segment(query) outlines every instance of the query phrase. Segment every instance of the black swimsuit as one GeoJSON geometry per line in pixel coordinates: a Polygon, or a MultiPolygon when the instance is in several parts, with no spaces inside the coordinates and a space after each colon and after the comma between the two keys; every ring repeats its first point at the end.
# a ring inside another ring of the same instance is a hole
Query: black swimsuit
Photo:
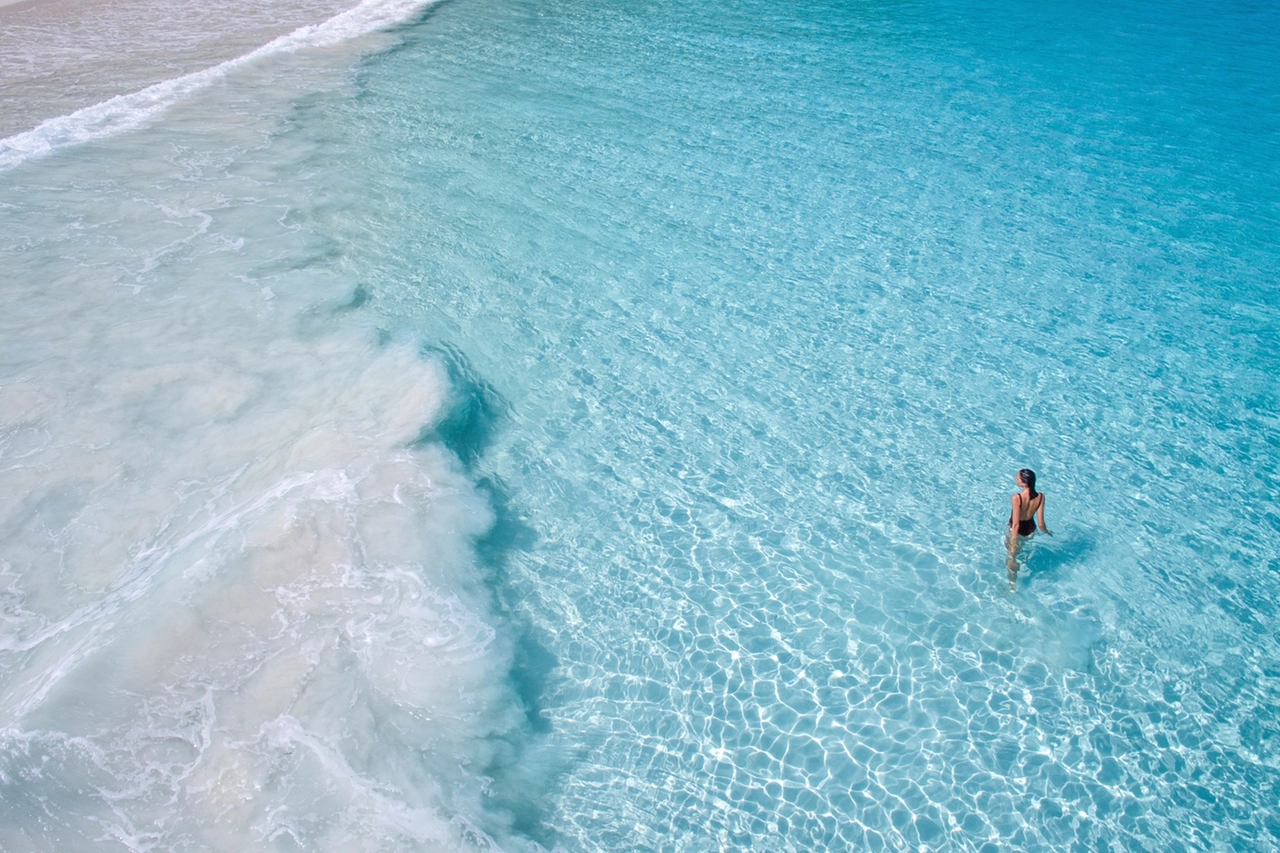
{"type": "MultiPolygon", "coordinates": [[[[1028,536],[1035,532],[1036,526],[1033,511],[1032,518],[1025,520],[1019,519],[1018,524],[1017,535],[1022,536],[1028,536]]],[[[1009,523],[1012,527],[1013,517],[1011,513],[1011,515],[1009,523]]],[[[1043,500],[1042,496],[1038,495],[1037,496],[1043,500]]]]}

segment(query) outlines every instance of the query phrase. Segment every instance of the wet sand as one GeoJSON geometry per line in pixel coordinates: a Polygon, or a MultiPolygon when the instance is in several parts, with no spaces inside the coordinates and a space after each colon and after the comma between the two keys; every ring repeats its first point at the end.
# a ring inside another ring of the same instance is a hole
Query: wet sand
{"type": "Polygon", "coordinates": [[[8,11],[18,7],[26,7],[30,6],[43,5],[54,2],[56,0],[0,0],[0,8],[8,11]]]}

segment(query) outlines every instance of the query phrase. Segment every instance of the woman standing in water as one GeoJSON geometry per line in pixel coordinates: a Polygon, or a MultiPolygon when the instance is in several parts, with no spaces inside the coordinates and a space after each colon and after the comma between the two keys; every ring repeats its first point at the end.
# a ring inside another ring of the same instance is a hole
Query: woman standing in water
{"type": "Polygon", "coordinates": [[[1012,496],[1012,505],[1007,534],[1008,552],[1007,566],[1009,573],[1010,588],[1016,590],[1016,578],[1018,569],[1017,554],[1023,539],[1034,534],[1037,528],[1048,535],[1052,535],[1045,524],[1045,494],[1035,491],[1036,475],[1031,469],[1024,468],[1017,472],[1016,481],[1021,491],[1012,496]]]}

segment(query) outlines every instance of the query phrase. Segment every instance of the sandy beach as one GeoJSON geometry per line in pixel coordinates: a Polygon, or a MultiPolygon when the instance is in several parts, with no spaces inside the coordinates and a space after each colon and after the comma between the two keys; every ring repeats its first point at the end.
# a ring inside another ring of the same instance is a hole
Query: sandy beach
{"type": "Polygon", "coordinates": [[[319,23],[356,4],[353,0],[296,0],[275,5],[259,0],[222,0],[209,4],[164,3],[157,0],[0,0],[0,139],[33,128],[42,121],[234,58],[301,26],[319,23]]]}
{"type": "Polygon", "coordinates": [[[45,4],[51,2],[51,0],[0,0],[0,9],[12,10],[15,7],[24,6],[32,6],[45,4]]]}

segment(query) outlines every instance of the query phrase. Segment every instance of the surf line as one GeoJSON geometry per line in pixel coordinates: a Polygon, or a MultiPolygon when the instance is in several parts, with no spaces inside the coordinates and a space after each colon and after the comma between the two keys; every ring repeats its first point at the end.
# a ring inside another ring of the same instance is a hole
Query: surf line
{"type": "Polygon", "coordinates": [[[310,48],[327,47],[401,23],[414,13],[433,4],[439,0],[364,0],[359,5],[318,24],[303,26],[248,53],[211,67],[157,83],[136,92],[117,96],[66,115],[49,119],[32,129],[0,140],[0,171],[7,170],[27,161],[64,148],[138,128],[173,105],[243,66],[265,57],[310,48]]]}

